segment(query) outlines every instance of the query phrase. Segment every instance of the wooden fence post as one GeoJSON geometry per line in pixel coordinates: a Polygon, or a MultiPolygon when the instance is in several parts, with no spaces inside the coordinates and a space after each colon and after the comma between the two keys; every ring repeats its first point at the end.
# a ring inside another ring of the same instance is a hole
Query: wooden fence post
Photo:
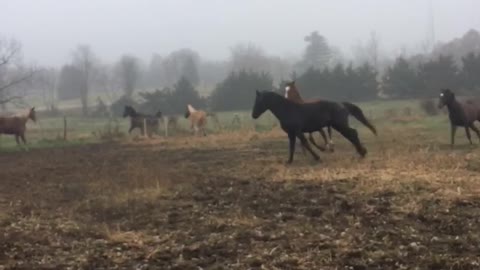
{"type": "Polygon", "coordinates": [[[67,141],[67,120],[65,115],[63,119],[64,121],[63,120],[64,124],[64,128],[63,137],[64,141],[67,141]]]}
{"type": "Polygon", "coordinates": [[[146,118],[144,118],[143,121],[144,133],[144,137],[147,137],[147,129],[146,122],[146,118]]]}
{"type": "Polygon", "coordinates": [[[168,137],[168,116],[165,116],[164,119],[165,133],[165,137],[168,137]]]}

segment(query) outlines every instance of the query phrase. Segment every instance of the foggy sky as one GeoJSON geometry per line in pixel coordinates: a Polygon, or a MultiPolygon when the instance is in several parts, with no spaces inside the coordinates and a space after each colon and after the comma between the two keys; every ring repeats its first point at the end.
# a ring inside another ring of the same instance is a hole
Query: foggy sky
{"type": "MultiPolygon", "coordinates": [[[[338,47],[348,56],[354,44],[367,39],[371,31],[375,31],[379,37],[384,52],[391,53],[403,46],[414,50],[427,37],[429,0],[289,0],[173,0],[169,1],[149,0],[0,0],[0,35],[14,38],[22,42],[25,59],[39,64],[58,66],[69,61],[73,49],[79,44],[89,44],[102,60],[113,62],[125,53],[131,53],[146,60],[154,53],[165,55],[174,50],[187,47],[198,51],[203,59],[220,60],[229,57],[229,48],[240,42],[251,42],[263,48],[268,54],[283,56],[300,54],[305,47],[304,36],[315,30],[327,38],[330,44],[338,47]]],[[[435,24],[435,37],[437,41],[445,41],[462,35],[471,28],[480,29],[480,0],[432,0],[435,24]]]]}

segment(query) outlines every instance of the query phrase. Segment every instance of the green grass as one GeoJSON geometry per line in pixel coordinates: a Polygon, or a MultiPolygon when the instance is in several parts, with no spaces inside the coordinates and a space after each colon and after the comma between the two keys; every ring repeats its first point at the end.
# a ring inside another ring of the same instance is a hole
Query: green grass
{"type": "MultiPolygon", "coordinates": [[[[51,117],[45,118],[39,117],[37,123],[28,122],[26,135],[30,148],[59,147],[89,143],[100,142],[99,134],[108,130],[117,129],[126,136],[129,126],[129,119],[121,118],[110,119],[106,118],[87,118],[75,116],[67,116],[68,142],[63,141],[63,117],[51,117]]],[[[383,129],[402,127],[408,128],[412,127],[441,132],[448,132],[448,118],[444,113],[436,116],[426,116],[420,109],[418,100],[388,101],[380,100],[370,102],[356,103],[378,128],[380,135],[383,129]],[[413,117],[404,121],[396,121],[387,117],[387,111],[395,110],[398,117],[402,117],[403,110],[409,106],[413,117]]],[[[251,119],[251,111],[216,112],[221,128],[209,117],[207,128],[209,133],[215,133],[243,129],[254,130],[258,132],[270,131],[278,122],[269,111],[256,120],[251,119]],[[233,123],[236,114],[240,119],[240,124],[233,123]]],[[[189,135],[190,129],[190,122],[181,115],[177,115],[180,131],[170,131],[170,135],[174,136],[183,135],[189,135]]],[[[8,151],[17,149],[15,140],[13,136],[1,135],[0,140],[0,149],[8,151]]],[[[351,117],[350,124],[362,133],[364,129],[360,123],[351,117]]],[[[139,136],[140,132],[136,129],[131,136],[139,136]]],[[[160,132],[163,136],[163,126],[160,132]]]]}

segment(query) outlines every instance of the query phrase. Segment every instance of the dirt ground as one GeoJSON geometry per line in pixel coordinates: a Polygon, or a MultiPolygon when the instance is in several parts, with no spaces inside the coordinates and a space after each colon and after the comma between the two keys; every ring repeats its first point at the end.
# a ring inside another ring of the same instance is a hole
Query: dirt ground
{"type": "Polygon", "coordinates": [[[293,165],[285,166],[288,144],[285,136],[278,131],[260,134],[249,132],[212,135],[205,138],[178,138],[139,140],[51,149],[38,149],[27,152],[0,153],[0,269],[480,269],[480,176],[479,147],[466,145],[460,138],[456,150],[449,150],[447,137],[436,137],[419,127],[406,132],[384,129],[377,139],[365,132],[361,135],[369,151],[368,157],[360,161],[352,147],[335,133],[336,152],[321,154],[323,162],[318,164],[298,150],[293,165]]]}

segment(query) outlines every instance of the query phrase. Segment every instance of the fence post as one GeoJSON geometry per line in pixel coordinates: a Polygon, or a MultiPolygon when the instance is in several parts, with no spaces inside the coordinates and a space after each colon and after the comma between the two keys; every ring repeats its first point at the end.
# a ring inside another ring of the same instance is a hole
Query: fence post
{"type": "Polygon", "coordinates": [[[144,137],[147,137],[147,129],[146,122],[146,118],[144,118],[143,121],[144,133],[144,137]]]}
{"type": "Polygon", "coordinates": [[[168,137],[168,116],[165,116],[164,119],[165,133],[165,137],[168,137]]]}
{"type": "Polygon", "coordinates": [[[63,119],[64,125],[64,127],[63,138],[65,142],[67,139],[67,120],[65,115],[63,119]]]}

